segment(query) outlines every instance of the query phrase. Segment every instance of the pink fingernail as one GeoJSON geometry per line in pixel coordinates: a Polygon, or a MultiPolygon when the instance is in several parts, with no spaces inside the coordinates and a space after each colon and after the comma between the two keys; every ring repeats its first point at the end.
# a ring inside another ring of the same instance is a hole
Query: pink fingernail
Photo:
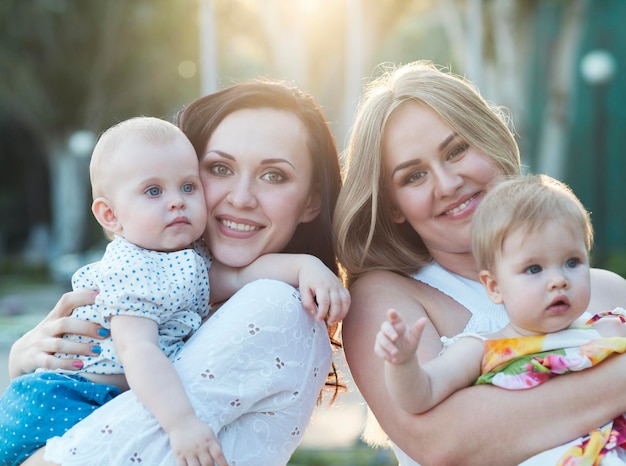
{"type": "Polygon", "coordinates": [[[76,369],[81,369],[83,366],[83,362],[81,361],[76,361],[74,362],[73,363],[73,367],[78,368],[76,369]]]}

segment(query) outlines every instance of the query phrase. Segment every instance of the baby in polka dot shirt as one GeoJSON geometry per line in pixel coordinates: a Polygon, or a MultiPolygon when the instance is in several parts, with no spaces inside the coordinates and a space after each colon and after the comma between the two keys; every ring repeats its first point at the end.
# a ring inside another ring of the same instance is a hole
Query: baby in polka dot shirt
{"type": "Polygon", "coordinates": [[[219,302],[229,297],[246,283],[262,278],[281,280],[300,287],[304,305],[320,319],[342,320],[349,306],[349,295],[336,276],[312,255],[266,254],[244,268],[234,269],[212,260],[201,239],[207,223],[207,211],[200,181],[197,155],[192,145],[181,130],[171,123],[153,117],[136,117],[118,124],[103,133],[94,149],[90,166],[93,199],[92,212],[111,240],[101,261],[83,267],[73,275],[73,289],[85,288],[99,290],[95,304],[74,309],[73,317],[97,322],[111,333],[104,341],[92,341],[98,355],[80,358],[78,371],[39,371],[14,379],[0,400],[0,464],[19,464],[45,444],[47,439],[62,434],[94,410],[128,388],[132,388],[170,437],[172,449],[181,461],[194,462],[209,456],[219,465],[227,465],[214,432],[197,417],[171,361],[191,334],[209,314],[209,301],[219,302]],[[315,307],[315,299],[326,304],[315,307]]]}

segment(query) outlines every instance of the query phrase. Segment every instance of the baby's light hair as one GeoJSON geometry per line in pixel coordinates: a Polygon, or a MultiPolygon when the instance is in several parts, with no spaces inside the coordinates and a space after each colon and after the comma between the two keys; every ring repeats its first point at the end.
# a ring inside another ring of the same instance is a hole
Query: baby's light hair
{"type": "Polygon", "coordinates": [[[497,185],[485,196],[473,216],[471,232],[472,238],[472,252],[479,270],[488,270],[493,272],[497,255],[502,252],[504,242],[509,235],[521,229],[527,233],[535,231],[548,221],[558,221],[573,232],[582,234],[588,253],[593,245],[593,230],[589,214],[580,201],[566,184],[546,175],[531,175],[513,177],[497,185]]]}
{"type": "MultiPolygon", "coordinates": [[[[109,198],[111,186],[121,174],[112,173],[114,164],[111,163],[115,156],[119,156],[118,150],[122,144],[133,139],[144,141],[153,144],[161,144],[170,142],[177,138],[187,138],[182,131],[175,125],[167,121],[154,117],[139,116],[125,120],[109,128],[101,134],[93,151],[90,162],[90,180],[92,188],[92,196],[94,200],[99,197],[109,198]]],[[[114,233],[102,227],[108,239],[113,239],[114,233]]]]}
{"type": "Polygon", "coordinates": [[[108,169],[111,161],[117,154],[117,150],[122,143],[134,138],[156,144],[169,142],[178,137],[186,137],[177,126],[167,121],[154,117],[139,116],[125,120],[109,128],[101,134],[91,156],[90,167],[90,180],[92,188],[92,195],[94,199],[102,196],[107,197],[107,181],[110,174],[108,169]]]}

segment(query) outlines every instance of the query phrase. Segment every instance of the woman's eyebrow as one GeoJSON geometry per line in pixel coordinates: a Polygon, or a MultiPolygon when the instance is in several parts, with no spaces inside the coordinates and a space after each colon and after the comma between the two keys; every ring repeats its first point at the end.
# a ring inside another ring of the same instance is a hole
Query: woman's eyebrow
{"type": "Polygon", "coordinates": [[[262,160],[262,164],[270,164],[285,163],[289,165],[294,169],[296,168],[289,160],[281,158],[270,158],[268,159],[264,159],[262,160]]]}
{"type": "MultiPolygon", "coordinates": [[[[296,168],[293,163],[286,159],[282,158],[269,158],[267,159],[262,159],[261,162],[262,165],[276,164],[279,163],[285,163],[291,166],[295,170],[296,168]]],[[[226,152],[220,150],[212,149],[207,151],[205,155],[210,153],[214,153],[221,157],[234,161],[236,161],[236,157],[226,152]]]]}
{"type": "Polygon", "coordinates": [[[214,153],[220,156],[221,157],[226,158],[230,160],[235,160],[235,157],[230,154],[219,150],[211,149],[212,150],[208,150],[205,155],[209,154],[210,153],[214,153]]]}
{"type": "Polygon", "coordinates": [[[453,133],[450,135],[439,144],[438,149],[441,151],[451,142],[455,139],[458,134],[457,133],[453,133]]]}
{"type": "MultiPolygon", "coordinates": [[[[391,174],[392,178],[394,177],[396,172],[404,169],[408,167],[416,165],[422,162],[420,158],[416,158],[404,162],[395,167],[391,174]]],[[[443,151],[458,135],[458,133],[452,133],[441,142],[437,147],[438,151],[443,151]]]]}
{"type": "Polygon", "coordinates": [[[400,171],[404,169],[418,164],[422,162],[420,158],[415,158],[417,159],[412,159],[404,162],[396,166],[393,170],[391,174],[392,179],[395,176],[396,172],[400,171]]]}

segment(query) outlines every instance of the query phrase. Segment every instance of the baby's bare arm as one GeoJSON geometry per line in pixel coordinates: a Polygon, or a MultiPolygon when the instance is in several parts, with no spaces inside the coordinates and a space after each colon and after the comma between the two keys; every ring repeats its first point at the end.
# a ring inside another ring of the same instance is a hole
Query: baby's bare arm
{"type": "Polygon", "coordinates": [[[216,437],[210,427],[198,419],[175,369],[159,347],[157,322],[147,318],[126,316],[113,316],[111,320],[112,337],[124,367],[128,384],[137,396],[154,415],[170,438],[172,449],[177,459],[177,464],[207,464],[210,458],[220,466],[228,466],[216,437]]]}

